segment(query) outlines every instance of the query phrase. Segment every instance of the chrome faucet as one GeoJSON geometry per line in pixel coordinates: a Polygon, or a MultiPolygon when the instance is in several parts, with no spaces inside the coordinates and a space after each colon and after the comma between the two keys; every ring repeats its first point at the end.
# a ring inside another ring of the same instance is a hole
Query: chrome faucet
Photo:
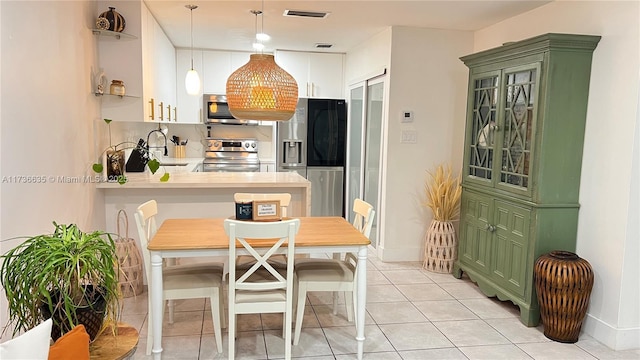
{"type": "MultiPolygon", "coordinates": [[[[147,140],[147,150],[150,150],[149,140],[151,135],[152,134],[156,132],[160,133],[164,138],[164,156],[168,156],[167,138],[165,133],[159,128],[160,129],[152,130],[152,131],[148,133],[147,140]]],[[[160,147],[154,146],[154,148],[162,148],[160,147]]]]}

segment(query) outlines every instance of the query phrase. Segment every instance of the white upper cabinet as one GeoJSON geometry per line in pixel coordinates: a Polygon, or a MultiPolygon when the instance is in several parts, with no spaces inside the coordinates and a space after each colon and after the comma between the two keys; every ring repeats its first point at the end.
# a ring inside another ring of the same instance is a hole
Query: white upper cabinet
{"type": "Polygon", "coordinates": [[[154,42],[153,51],[154,55],[153,68],[153,77],[149,80],[153,81],[153,89],[151,94],[156,100],[156,115],[154,120],[159,121],[175,122],[177,112],[176,93],[176,57],[175,48],[155,19],[151,16],[151,24],[153,28],[153,38],[154,42]]]}
{"type": "Polygon", "coordinates": [[[209,94],[226,94],[226,81],[231,72],[231,52],[225,51],[211,51],[205,50],[203,53],[203,73],[204,93],[209,94]]]}
{"type": "Polygon", "coordinates": [[[177,103],[179,106],[179,110],[177,118],[177,123],[203,123],[202,108],[203,79],[204,75],[203,66],[203,52],[200,50],[193,50],[193,68],[197,71],[200,78],[201,85],[199,94],[195,95],[191,95],[187,94],[185,84],[185,78],[187,73],[191,68],[191,49],[176,49],[176,75],[177,103]]]}
{"type": "MultiPolygon", "coordinates": [[[[169,113],[172,122],[176,112],[176,58],[175,49],[144,3],[135,1],[98,1],[98,9],[113,7],[126,19],[125,33],[132,35],[131,39],[115,40],[115,37],[101,37],[98,42],[99,63],[110,83],[114,79],[124,81],[127,97],[102,96],[102,117],[118,121],[169,121],[169,113]]],[[[109,83],[104,93],[109,93],[109,83]]]]}
{"type": "Polygon", "coordinates": [[[344,98],[344,54],[336,53],[327,53],[284,51],[278,51],[276,54],[276,63],[295,78],[298,84],[298,97],[321,98],[344,98]]]}
{"type": "Polygon", "coordinates": [[[237,69],[245,64],[249,61],[250,53],[246,52],[220,51],[216,50],[203,50],[203,73],[204,93],[209,94],[226,94],[226,83],[229,76],[237,69]]]}

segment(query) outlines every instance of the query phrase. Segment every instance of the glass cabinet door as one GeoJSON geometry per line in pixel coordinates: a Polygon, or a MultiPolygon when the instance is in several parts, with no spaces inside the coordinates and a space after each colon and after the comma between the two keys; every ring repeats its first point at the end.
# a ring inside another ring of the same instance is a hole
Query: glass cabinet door
{"type": "Polygon", "coordinates": [[[468,135],[467,148],[466,173],[471,181],[479,181],[483,183],[491,183],[493,178],[493,162],[495,145],[496,139],[494,135],[497,128],[497,113],[499,78],[499,73],[479,74],[472,81],[473,86],[472,91],[469,95],[472,102],[470,115],[472,119],[469,119],[471,126],[468,126],[468,135]]]}
{"type": "Polygon", "coordinates": [[[529,177],[530,173],[533,137],[535,126],[534,122],[536,114],[536,96],[538,89],[539,68],[536,63],[533,67],[506,69],[503,76],[504,82],[501,98],[505,101],[500,104],[503,106],[502,123],[499,130],[501,134],[499,161],[500,166],[495,169],[499,171],[498,186],[506,186],[512,190],[528,190],[530,183],[529,177]]]}

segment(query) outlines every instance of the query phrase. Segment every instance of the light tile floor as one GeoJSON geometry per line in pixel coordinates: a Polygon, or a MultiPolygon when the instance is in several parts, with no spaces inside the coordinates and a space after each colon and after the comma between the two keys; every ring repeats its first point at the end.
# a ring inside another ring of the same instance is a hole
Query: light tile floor
{"type": "MultiPolygon", "coordinates": [[[[456,279],[452,275],[432,273],[421,269],[421,262],[386,263],[370,256],[367,267],[368,286],[364,360],[482,359],[640,359],[640,350],[613,351],[583,333],[576,344],[564,344],[551,341],[543,335],[543,327],[527,328],[519,322],[519,309],[511,303],[488,298],[468,278],[456,279]]],[[[346,313],[343,301],[337,316],[332,315],[331,293],[310,293],[307,302],[300,344],[293,347],[293,357],[313,360],[356,359],[355,326],[346,320],[346,313]]],[[[204,300],[176,301],[175,323],[163,325],[163,359],[183,359],[188,360],[225,359],[227,355],[227,334],[223,335],[223,354],[216,353],[209,303],[204,300]]],[[[281,333],[282,315],[260,315],[240,315],[238,321],[237,359],[282,359],[285,354],[281,333]]],[[[122,320],[136,327],[140,333],[138,349],[132,359],[152,359],[145,355],[147,327],[147,292],[138,296],[125,299],[122,320]]]]}

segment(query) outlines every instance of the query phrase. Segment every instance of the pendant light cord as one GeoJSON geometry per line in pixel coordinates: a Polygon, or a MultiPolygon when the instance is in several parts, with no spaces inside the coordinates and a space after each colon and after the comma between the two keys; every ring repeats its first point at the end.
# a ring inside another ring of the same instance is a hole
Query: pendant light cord
{"type": "Polygon", "coordinates": [[[193,11],[196,7],[195,8],[192,4],[190,7],[190,23],[191,43],[191,70],[193,70],[193,11]]]}

